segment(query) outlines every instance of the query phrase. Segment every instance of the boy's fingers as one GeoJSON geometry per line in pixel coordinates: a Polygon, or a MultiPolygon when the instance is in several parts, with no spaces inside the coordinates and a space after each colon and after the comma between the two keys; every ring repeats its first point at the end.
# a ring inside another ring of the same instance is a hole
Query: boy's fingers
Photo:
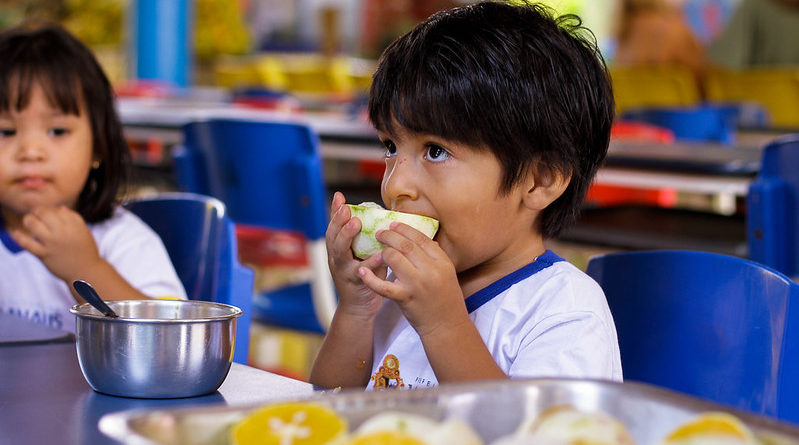
{"type": "Polygon", "coordinates": [[[382,251],[378,251],[378,252],[374,254],[362,261],[359,266],[366,267],[372,271],[379,279],[385,280],[387,276],[387,266],[384,261],[382,257],[382,251]]]}
{"type": "Polygon", "coordinates": [[[335,253],[341,254],[345,252],[350,252],[352,243],[355,236],[360,230],[361,224],[357,218],[352,218],[340,227],[333,236],[332,245],[335,253]]]}
{"type": "Polygon", "coordinates": [[[387,246],[383,251],[383,259],[393,270],[397,265],[400,260],[394,256],[401,256],[407,260],[417,263],[425,260],[431,256],[419,246],[421,245],[416,240],[425,242],[423,233],[421,238],[412,239],[397,231],[393,229],[378,232],[377,239],[387,246]]]}
{"type": "Polygon", "coordinates": [[[418,265],[424,264],[427,259],[427,255],[411,240],[401,234],[391,230],[383,230],[378,232],[377,239],[387,246],[381,250],[382,261],[393,270],[396,276],[408,276],[414,273],[418,265]]]}
{"type": "Polygon", "coordinates": [[[334,194],[331,204],[331,214],[330,218],[333,219],[334,215],[339,211],[340,207],[344,205],[345,199],[342,193],[337,191],[334,194]]]}
{"type": "Polygon", "coordinates": [[[392,247],[387,247],[383,249],[382,254],[383,260],[388,267],[390,267],[393,273],[397,277],[404,277],[406,278],[416,276],[423,267],[424,263],[417,260],[418,256],[410,255],[402,253],[392,247]]]}
{"type": "Polygon", "coordinates": [[[417,245],[412,240],[397,232],[392,230],[381,230],[376,233],[376,239],[382,243],[388,248],[392,248],[406,255],[412,255],[417,248],[417,245]]]}
{"type": "Polygon", "coordinates": [[[382,256],[382,251],[378,251],[378,252],[370,256],[361,262],[362,266],[374,270],[384,265],[384,262],[382,256]]]}
{"type": "Polygon", "coordinates": [[[358,273],[365,285],[374,292],[384,297],[394,300],[400,299],[398,295],[396,295],[395,288],[396,285],[391,282],[378,278],[373,271],[366,267],[363,266],[358,268],[358,273]]]}
{"type": "Polygon", "coordinates": [[[393,222],[390,227],[391,231],[400,234],[411,241],[429,256],[436,257],[436,255],[440,250],[434,241],[418,230],[406,224],[397,222],[393,222]]]}
{"type": "Polygon", "coordinates": [[[341,205],[336,212],[331,215],[331,217],[326,234],[330,241],[334,241],[342,229],[345,224],[350,220],[349,208],[345,206],[341,205]]]}

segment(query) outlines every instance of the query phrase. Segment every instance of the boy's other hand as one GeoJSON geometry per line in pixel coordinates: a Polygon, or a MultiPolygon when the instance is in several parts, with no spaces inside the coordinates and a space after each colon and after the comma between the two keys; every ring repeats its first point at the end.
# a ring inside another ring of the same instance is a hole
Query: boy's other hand
{"type": "Polygon", "coordinates": [[[379,253],[372,256],[363,261],[356,258],[351,250],[352,242],[361,229],[361,221],[357,218],[352,218],[350,210],[345,204],[345,198],[342,193],[336,192],[332,200],[330,221],[326,233],[326,246],[328,254],[328,263],[339,298],[337,311],[343,311],[349,315],[370,318],[376,314],[382,302],[380,296],[364,285],[362,280],[358,273],[359,268],[367,268],[372,273],[386,278],[386,268],[379,253]]]}
{"type": "Polygon", "coordinates": [[[22,230],[15,230],[11,235],[22,248],[30,252],[41,260],[51,273],[68,282],[77,279],[81,279],[85,273],[101,261],[96,243],[91,232],[80,214],[63,206],[48,206],[34,209],[22,218],[22,230]]]}
{"type": "Polygon", "coordinates": [[[405,224],[393,222],[388,230],[378,232],[377,239],[387,246],[382,250],[382,258],[397,279],[393,281],[385,281],[364,267],[360,271],[364,283],[377,293],[398,303],[410,323],[422,338],[442,327],[454,326],[468,319],[468,315],[454,265],[438,244],[417,230],[405,224]]]}

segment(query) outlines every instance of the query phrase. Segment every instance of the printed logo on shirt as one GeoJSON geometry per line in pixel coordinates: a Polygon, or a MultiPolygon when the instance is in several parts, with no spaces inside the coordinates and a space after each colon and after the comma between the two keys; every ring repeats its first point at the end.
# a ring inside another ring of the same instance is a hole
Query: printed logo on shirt
{"type": "Polygon", "coordinates": [[[382,364],[377,371],[371,378],[374,383],[374,390],[385,389],[397,389],[404,388],[405,384],[400,376],[399,361],[397,357],[392,354],[387,354],[383,360],[382,364]]]}
{"type": "MultiPolygon", "coordinates": [[[[437,383],[429,379],[421,377],[416,377],[415,381],[415,386],[417,387],[432,387],[437,386],[437,383]]],[[[414,387],[414,385],[409,385],[409,389],[414,387]]]]}
{"type": "Polygon", "coordinates": [[[12,308],[0,308],[0,311],[5,311],[7,314],[16,316],[20,318],[27,319],[33,322],[44,324],[57,329],[63,329],[64,325],[61,314],[57,312],[47,314],[39,310],[35,310],[15,308],[11,307],[12,308]]]}

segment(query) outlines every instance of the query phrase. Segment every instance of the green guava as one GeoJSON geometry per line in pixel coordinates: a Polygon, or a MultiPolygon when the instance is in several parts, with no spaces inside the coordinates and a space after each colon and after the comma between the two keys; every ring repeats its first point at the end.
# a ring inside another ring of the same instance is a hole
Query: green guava
{"type": "Polygon", "coordinates": [[[376,203],[370,202],[365,202],[358,205],[347,204],[350,209],[352,217],[356,217],[361,221],[362,227],[360,232],[356,236],[351,247],[356,257],[365,259],[386,247],[375,238],[375,234],[380,230],[388,230],[391,222],[396,221],[406,224],[418,230],[432,239],[439,227],[439,221],[433,218],[419,215],[388,210],[376,203]]]}

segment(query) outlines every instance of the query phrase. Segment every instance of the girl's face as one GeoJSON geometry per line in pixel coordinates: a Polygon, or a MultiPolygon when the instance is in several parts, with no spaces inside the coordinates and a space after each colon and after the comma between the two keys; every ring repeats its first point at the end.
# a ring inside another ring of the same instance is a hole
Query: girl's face
{"type": "Polygon", "coordinates": [[[63,205],[75,210],[77,200],[87,179],[93,161],[92,134],[87,111],[81,106],[81,116],[66,114],[49,103],[43,89],[38,84],[33,86],[29,103],[21,112],[12,109],[7,112],[0,112],[0,208],[6,224],[10,228],[17,227],[22,217],[33,209],[42,206],[54,206],[63,205]]]}
{"type": "Polygon", "coordinates": [[[537,253],[531,254],[531,249],[543,246],[534,229],[534,215],[522,205],[524,188],[520,185],[503,195],[499,194],[502,173],[501,164],[492,152],[433,136],[408,132],[400,128],[396,135],[378,134],[386,147],[386,169],[381,188],[382,199],[387,208],[433,217],[440,221],[440,227],[435,239],[452,261],[463,282],[469,275],[490,276],[496,272],[501,276],[514,268],[528,264],[537,253]]]}

